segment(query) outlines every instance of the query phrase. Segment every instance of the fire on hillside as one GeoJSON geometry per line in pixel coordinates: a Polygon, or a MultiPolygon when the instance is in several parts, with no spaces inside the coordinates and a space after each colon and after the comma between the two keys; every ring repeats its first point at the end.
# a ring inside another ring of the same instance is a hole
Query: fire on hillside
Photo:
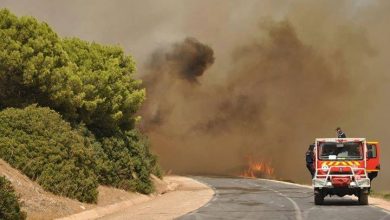
{"type": "Polygon", "coordinates": [[[272,166],[271,162],[269,162],[264,160],[254,161],[252,157],[248,157],[248,164],[246,168],[240,175],[241,177],[252,178],[273,178],[274,176],[274,169],[272,166]]]}

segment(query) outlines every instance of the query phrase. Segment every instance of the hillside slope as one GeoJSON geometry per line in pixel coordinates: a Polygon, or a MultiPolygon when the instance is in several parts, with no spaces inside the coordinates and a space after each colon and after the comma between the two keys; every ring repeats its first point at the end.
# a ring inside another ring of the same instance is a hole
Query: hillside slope
{"type": "MultiPolygon", "coordinates": [[[[148,196],[137,193],[129,192],[111,187],[101,186],[98,187],[99,195],[97,204],[90,204],[84,203],[64,197],[58,196],[46,191],[36,183],[32,181],[26,176],[22,174],[19,170],[15,169],[3,160],[0,159],[0,175],[5,176],[11,182],[14,187],[16,192],[20,195],[20,199],[22,203],[22,209],[27,212],[27,219],[51,219],[70,215],[89,209],[95,208],[99,206],[104,206],[122,201],[129,200],[140,197],[154,197],[152,196],[148,196]]],[[[168,188],[163,186],[166,183],[160,180],[156,189],[168,188]]],[[[164,193],[163,189],[158,193],[164,193]]]]}
{"type": "Polygon", "coordinates": [[[86,208],[93,205],[83,203],[63,197],[57,196],[51,193],[44,191],[41,186],[36,183],[32,181],[26,176],[16,169],[12,168],[9,164],[4,161],[0,159],[0,175],[4,176],[9,180],[10,180],[16,191],[20,195],[23,208],[22,209],[28,213],[28,219],[51,219],[55,217],[61,216],[68,215],[75,212],[81,211],[86,208]],[[40,214],[45,212],[45,216],[40,214]]]}

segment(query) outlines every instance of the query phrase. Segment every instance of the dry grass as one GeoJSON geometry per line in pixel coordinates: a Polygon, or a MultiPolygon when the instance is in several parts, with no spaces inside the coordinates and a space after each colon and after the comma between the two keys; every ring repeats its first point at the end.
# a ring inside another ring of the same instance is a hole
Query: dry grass
{"type": "Polygon", "coordinates": [[[371,194],[369,194],[373,197],[384,199],[388,201],[390,201],[390,192],[388,191],[371,191],[371,194]]]}

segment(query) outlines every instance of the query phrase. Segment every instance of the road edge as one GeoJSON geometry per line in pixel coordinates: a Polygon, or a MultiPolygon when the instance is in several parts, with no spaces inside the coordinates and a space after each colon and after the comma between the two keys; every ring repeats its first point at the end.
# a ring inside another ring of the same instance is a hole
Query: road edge
{"type": "MultiPolygon", "coordinates": [[[[174,193],[181,190],[179,186],[177,189],[157,196],[153,196],[141,195],[137,198],[116,203],[108,205],[95,208],[56,219],[57,220],[77,220],[92,219],[96,219],[104,217],[113,214],[122,210],[128,209],[136,205],[138,205],[152,201],[157,198],[161,198],[170,193],[174,193]]],[[[192,182],[196,182],[200,187],[204,187],[209,189],[213,193],[210,193],[209,199],[204,203],[200,206],[195,207],[192,210],[181,214],[185,215],[195,211],[209,203],[213,198],[215,194],[215,189],[209,185],[198,180],[193,177],[187,176],[177,176],[177,177],[190,179],[192,182]]]]}

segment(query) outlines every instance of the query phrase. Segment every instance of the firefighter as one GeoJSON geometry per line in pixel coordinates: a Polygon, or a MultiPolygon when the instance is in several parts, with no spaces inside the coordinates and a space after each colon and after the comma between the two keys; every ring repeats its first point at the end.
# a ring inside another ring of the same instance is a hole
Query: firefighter
{"type": "Polygon", "coordinates": [[[308,149],[306,153],[306,166],[310,173],[313,179],[315,173],[314,164],[314,144],[311,144],[308,149]]]}
{"type": "Polygon", "coordinates": [[[337,137],[340,138],[346,138],[346,134],[342,131],[340,127],[337,127],[336,129],[337,137]]]}

